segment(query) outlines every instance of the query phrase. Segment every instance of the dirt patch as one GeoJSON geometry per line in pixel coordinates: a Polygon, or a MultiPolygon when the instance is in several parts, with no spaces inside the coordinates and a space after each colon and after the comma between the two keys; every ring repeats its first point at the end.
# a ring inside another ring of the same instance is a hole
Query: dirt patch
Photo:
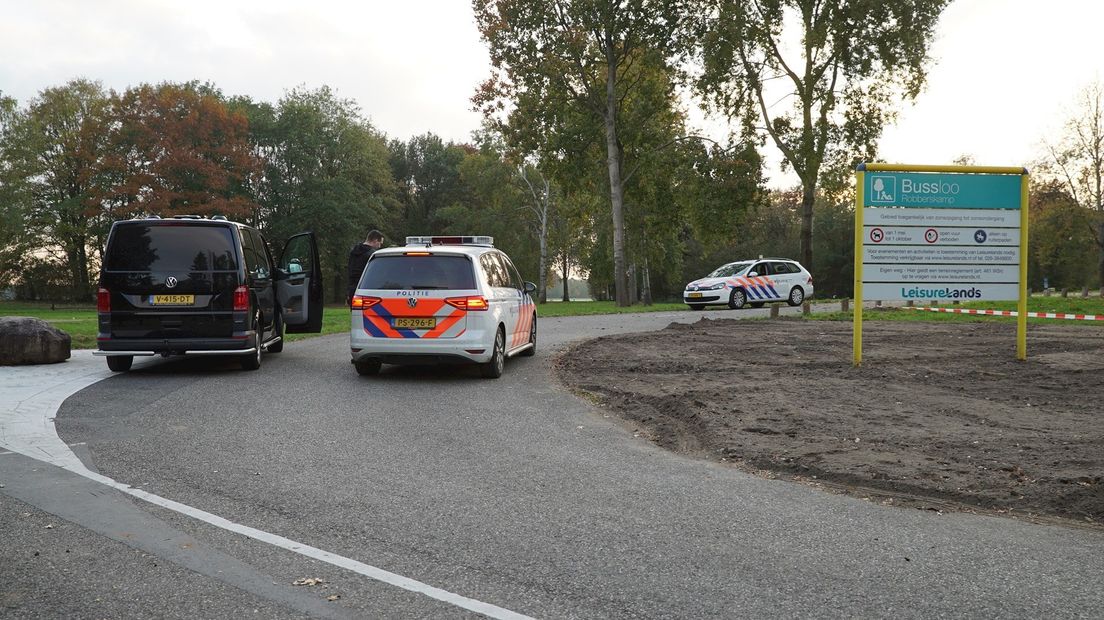
{"type": "Polygon", "coordinates": [[[708,459],[723,460],[752,471],[804,481],[882,501],[932,509],[965,509],[1045,520],[1055,518],[1100,528],[1104,519],[1104,329],[1064,325],[1028,326],[1028,361],[1015,361],[1015,324],[1001,322],[967,323],[866,322],[862,367],[853,368],[851,323],[786,320],[703,320],[691,325],[673,324],[658,332],[597,338],[571,347],[556,363],[565,384],[589,394],[662,447],[708,459]]]}

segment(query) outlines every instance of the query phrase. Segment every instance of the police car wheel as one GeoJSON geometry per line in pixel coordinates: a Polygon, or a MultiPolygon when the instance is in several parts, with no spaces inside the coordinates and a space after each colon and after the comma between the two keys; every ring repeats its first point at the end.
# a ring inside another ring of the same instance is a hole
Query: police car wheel
{"type": "Polygon", "coordinates": [[[109,369],[114,372],[123,372],[127,371],[131,368],[133,361],[133,356],[125,355],[127,356],[110,356],[106,357],[107,364],[109,369]]]}
{"type": "Polygon", "coordinates": [[[804,300],[804,292],[801,287],[795,286],[790,292],[787,302],[790,306],[800,306],[804,300]]]}
{"type": "Polygon", "coordinates": [[[355,368],[358,375],[365,376],[369,376],[378,374],[381,368],[381,362],[374,360],[365,360],[363,361],[359,361],[354,363],[355,368]]]}
{"type": "Polygon", "coordinates": [[[501,327],[497,332],[491,359],[480,366],[480,370],[483,377],[488,378],[499,378],[503,374],[505,354],[505,337],[501,327]]]}
{"type": "Polygon", "coordinates": [[[704,304],[688,304],[691,310],[696,311],[702,311],[706,308],[704,304]]]}
{"type": "Polygon", "coordinates": [[[536,317],[533,317],[530,332],[529,342],[532,346],[521,352],[518,356],[531,356],[535,355],[536,347],[536,317]]]}
{"type": "Polygon", "coordinates": [[[728,306],[732,309],[741,309],[746,304],[747,300],[746,293],[741,289],[737,288],[732,290],[728,306]]]}

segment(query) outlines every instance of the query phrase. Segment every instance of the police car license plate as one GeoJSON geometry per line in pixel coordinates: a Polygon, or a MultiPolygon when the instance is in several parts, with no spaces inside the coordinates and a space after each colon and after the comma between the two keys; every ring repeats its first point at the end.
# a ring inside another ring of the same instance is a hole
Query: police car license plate
{"type": "Polygon", "coordinates": [[[194,295],[179,295],[150,295],[150,305],[194,305],[194,295]]]}
{"type": "Polygon", "coordinates": [[[702,297],[702,293],[698,292],[692,292],[688,294],[689,299],[690,298],[698,298],[702,297]]]}
{"type": "Polygon", "coordinates": [[[393,318],[393,327],[398,328],[427,329],[432,329],[436,327],[436,317],[432,317],[428,318],[393,318]]]}

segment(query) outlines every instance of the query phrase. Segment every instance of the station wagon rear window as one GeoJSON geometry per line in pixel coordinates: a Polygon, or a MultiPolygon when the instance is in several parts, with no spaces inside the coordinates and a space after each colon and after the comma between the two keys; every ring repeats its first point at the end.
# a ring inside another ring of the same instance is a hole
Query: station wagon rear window
{"type": "Polygon", "coordinates": [[[230,228],[226,226],[204,226],[169,224],[152,224],[138,223],[117,226],[114,231],[106,260],[106,269],[117,271],[213,271],[236,270],[238,266],[234,246],[234,241],[230,228]]]}
{"type": "Polygon", "coordinates": [[[389,290],[416,289],[421,290],[471,290],[476,288],[472,262],[466,256],[446,255],[408,256],[402,255],[378,255],[372,257],[366,268],[359,285],[360,289],[389,290]]]}

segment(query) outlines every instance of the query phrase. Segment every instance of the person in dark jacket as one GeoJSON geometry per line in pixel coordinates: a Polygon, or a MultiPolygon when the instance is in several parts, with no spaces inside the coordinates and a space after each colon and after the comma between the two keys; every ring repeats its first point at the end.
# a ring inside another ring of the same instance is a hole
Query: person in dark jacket
{"type": "Polygon", "coordinates": [[[365,267],[371,255],[382,246],[384,239],[383,235],[379,230],[373,229],[367,233],[366,240],[353,246],[350,251],[348,261],[348,282],[346,299],[347,305],[351,304],[351,299],[356,289],[365,267]]]}

